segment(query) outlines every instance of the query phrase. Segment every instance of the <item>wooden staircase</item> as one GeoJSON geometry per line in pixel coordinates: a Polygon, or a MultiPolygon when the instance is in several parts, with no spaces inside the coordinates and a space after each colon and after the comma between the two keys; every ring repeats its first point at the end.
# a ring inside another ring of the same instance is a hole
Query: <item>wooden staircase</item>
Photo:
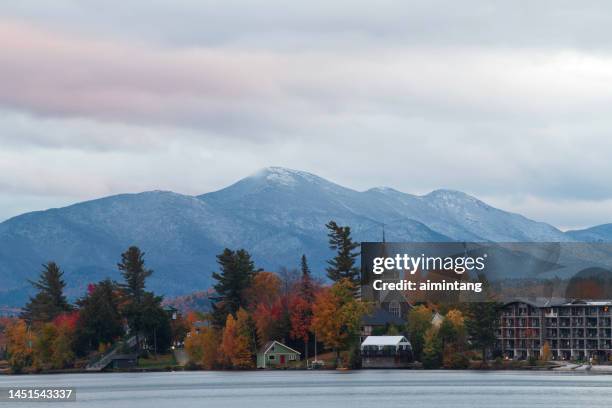
{"type": "Polygon", "coordinates": [[[137,342],[137,338],[135,335],[125,340],[119,342],[110,350],[99,358],[89,363],[86,367],[86,371],[98,372],[103,370],[107,367],[113,362],[114,358],[122,354],[122,353],[126,347],[131,349],[135,347],[137,342]]]}

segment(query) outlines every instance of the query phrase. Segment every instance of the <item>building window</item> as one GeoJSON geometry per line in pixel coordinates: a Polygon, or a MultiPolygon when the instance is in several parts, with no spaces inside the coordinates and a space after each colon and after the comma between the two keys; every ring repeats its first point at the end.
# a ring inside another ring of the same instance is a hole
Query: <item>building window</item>
{"type": "Polygon", "coordinates": [[[273,355],[269,355],[269,360],[274,360],[275,358],[275,356],[273,355]]]}
{"type": "Polygon", "coordinates": [[[398,317],[400,317],[401,313],[401,308],[399,302],[395,301],[394,301],[389,304],[389,312],[394,315],[398,317]]]}

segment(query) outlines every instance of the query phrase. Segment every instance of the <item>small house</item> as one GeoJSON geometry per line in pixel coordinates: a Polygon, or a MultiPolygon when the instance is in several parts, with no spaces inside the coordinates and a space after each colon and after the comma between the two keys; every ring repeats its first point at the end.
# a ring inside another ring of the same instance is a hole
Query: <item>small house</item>
{"type": "Polygon", "coordinates": [[[113,369],[128,369],[137,367],[138,363],[138,354],[117,354],[112,357],[109,366],[113,369]]]}
{"type": "Polygon", "coordinates": [[[439,313],[436,310],[433,314],[431,321],[432,326],[439,328],[443,322],[444,321],[444,317],[439,313]]]}
{"type": "Polygon", "coordinates": [[[285,367],[292,361],[299,361],[301,353],[277,341],[269,341],[257,352],[257,368],[266,368],[285,367]]]}
{"type": "Polygon", "coordinates": [[[408,367],[412,361],[412,350],[411,343],[403,336],[369,336],[362,342],[360,350],[363,368],[397,368],[408,367]]]}

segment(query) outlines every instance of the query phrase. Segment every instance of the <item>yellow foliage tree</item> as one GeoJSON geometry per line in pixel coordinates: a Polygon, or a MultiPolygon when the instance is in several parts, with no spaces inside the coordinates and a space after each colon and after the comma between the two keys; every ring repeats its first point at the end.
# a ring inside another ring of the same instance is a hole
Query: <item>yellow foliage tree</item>
{"type": "Polygon", "coordinates": [[[211,327],[204,327],[198,332],[192,330],[185,341],[185,348],[191,362],[199,365],[206,369],[213,369],[218,365],[219,359],[219,332],[211,327]]]}
{"type": "Polygon", "coordinates": [[[75,357],[72,346],[74,335],[73,329],[66,325],[60,325],[57,328],[57,334],[52,343],[52,347],[51,364],[52,368],[60,369],[68,367],[73,364],[75,357]]]}
{"type": "Polygon", "coordinates": [[[223,361],[225,365],[241,369],[254,368],[253,355],[251,345],[251,340],[248,334],[248,314],[244,309],[240,309],[237,314],[237,320],[229,313],[223,333],[220,350],[223,357],[223,361]]]}
{"type": "Polygon", "coordinates": [[[26,324],[23,320],[18,320],[10,324],[6,327],[7,345],[7,350],[9,357],[8,361],[13,372],[20,372],[26,367],[32,364],[33,351],[32,349],[33,341],[35,341],[35,336],[28,328],[26,324]]]}
{"type": "Polygon", "coordinates": [[[52,323],[44,323],[39,329],[35,340],[33,343],[33,367],[38,370],[50,368],[51,360],[53,352],[53,344],[54,340],[57,336],[57,327],[52,323]]]}
{"type": "Polygon", "coordinates": [[[75,356],[72,347],[74,330],[67,324],[46,323],[39,327],[35,341],[33,343],[33,367],[36,369],[61,369],[69,366],[73,363],[75,356]]]}

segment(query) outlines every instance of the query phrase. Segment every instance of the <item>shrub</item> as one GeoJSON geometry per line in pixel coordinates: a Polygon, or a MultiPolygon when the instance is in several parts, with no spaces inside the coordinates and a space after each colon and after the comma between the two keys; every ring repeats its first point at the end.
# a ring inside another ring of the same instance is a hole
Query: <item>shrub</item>
{"type": "Polygon", "coordinates": [[[469,368],[470,364],[470,360],[465,353],[456,352],[450,354],[444,358],[444,368],[451,369],[465,369],[469,368]]]}

